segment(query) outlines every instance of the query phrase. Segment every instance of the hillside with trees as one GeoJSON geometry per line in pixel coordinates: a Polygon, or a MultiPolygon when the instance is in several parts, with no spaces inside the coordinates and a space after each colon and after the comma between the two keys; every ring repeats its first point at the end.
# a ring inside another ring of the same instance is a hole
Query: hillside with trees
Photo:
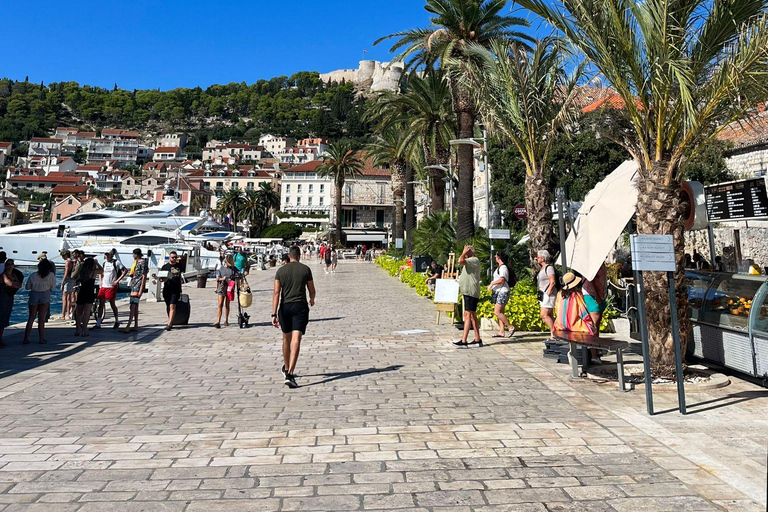
{"type": "Polygon", "coordinates": [[[35,136],[47,136],[58,126],[73,125],[93,132],[105,127],[116,127],[150,133],[185,131],[191,135],[192,152],[211,138],[256,141],[261,134],[270,133],[301,138],[312,136],[334,139],[342,138],[361,139],[369,133],[368,126],[361,120],[367,106],[367,99],[357,96],[353,83],[324,83],[317,72],[299,72],[290,77],[282,76],[248,85],[244,82],[193,88],[179,88],[166,91],[154,90],[127,90],[117,87],[107,89],[70,82],[43,84],[0,79],[0,140],[20,142],[35,136]]]}

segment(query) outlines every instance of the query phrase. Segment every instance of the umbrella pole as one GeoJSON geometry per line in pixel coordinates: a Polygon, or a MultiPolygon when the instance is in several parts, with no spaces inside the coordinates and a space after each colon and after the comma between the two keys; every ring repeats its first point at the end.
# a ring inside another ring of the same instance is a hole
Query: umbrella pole
{"type": "Polygon", "coordinates": [[[565,236],[564,202],[565,196],[565,189],[559,186],[556,190],[556,194],[558,209],[558,219],[559,237],[562,271],[564,274],[567,270],[566,248],[565,245],[566,241],[565,236]]]}

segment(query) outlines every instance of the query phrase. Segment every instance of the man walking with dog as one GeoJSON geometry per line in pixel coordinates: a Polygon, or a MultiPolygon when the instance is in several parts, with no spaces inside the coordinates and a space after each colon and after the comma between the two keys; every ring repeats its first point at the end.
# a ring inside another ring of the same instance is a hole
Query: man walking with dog
{"type": "Polygon", "coordinates": [[[305,333],[309,318],[309,307],[314,306],[316,292],[313,281],[311,269],[300,262],[301,252],[298,246],[292,246],[289,251],[289,262],[278,269],[275,278],[272,308],[272,322],[275,327],[280,327],[283,334],[283,355],[284,363],[282,370],[285,385],[291,388],[298,388],[294,374],[299,355],[302,337],[305,333]],[[307,301],[307,291],[310,297],[307,301]]]}

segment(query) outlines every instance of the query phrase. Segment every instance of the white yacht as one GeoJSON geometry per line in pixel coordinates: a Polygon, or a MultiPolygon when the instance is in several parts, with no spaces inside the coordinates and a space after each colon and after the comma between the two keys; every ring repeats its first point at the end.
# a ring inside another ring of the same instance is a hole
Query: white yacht
{"type": "Polygon", "coordinates": [[[103,209],[92,212],[76,214],[60,221],[12,226],[0,229],[0,251],[5,251],[8,258],[14,259],[17,265],[36,265],[41,254],[45,252],[49,260],[58,265],[64,264],[59,254],[60,250],[78,248],[90,245],[108,245],[115,244],[128,237],[152,230],[165,230],[174,231],[192,222],[197,222],[199,218],[176,215],[184,209],[184,205],[172,200],[165,200],[159,204],[133,211],[110,209],[103,209]]]}

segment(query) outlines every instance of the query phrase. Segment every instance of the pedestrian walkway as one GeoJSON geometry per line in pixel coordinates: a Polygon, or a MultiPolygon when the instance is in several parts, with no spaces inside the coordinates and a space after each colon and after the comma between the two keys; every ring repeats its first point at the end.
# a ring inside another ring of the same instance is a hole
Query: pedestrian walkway
{"type": "MultiPolygon", "coordinates": [[[[163,332],[164,304],[142,304],[141,334],[130,336],[103,329],[84,342],[58,329],[51,330],[48,346],[21,346],[14,336],[0,358],[0,510],[122,511],[343,510],[504,511],[757,511],[765,508],[704,465],[685,458],[685,450],[661,442],[663,423],[634,413],[643,409],[602,389],[595,394],[593,383],[570,383],[535,361],[536,341],[505,342],[481,348],[457,349],[448,343],[459,332],[447,325],[435,326],[434,306],[372,264],[342,261],[336,274],[327,275],[312,261],[318,296],[296,371],[299,390],[283,386],[279,333],[269,322],[274,268],[248,277],[254,294],[250,329],[237,329],[234,306],[229,328],[215,329],[215,295],[213,289],[184,288],[193,302],[191,326],[163,332]],[[428,333],[402,334],[418,328],[428,333]]],[[[755,429],[765,429],[765,420],[755,420],[755,429]]]]}

